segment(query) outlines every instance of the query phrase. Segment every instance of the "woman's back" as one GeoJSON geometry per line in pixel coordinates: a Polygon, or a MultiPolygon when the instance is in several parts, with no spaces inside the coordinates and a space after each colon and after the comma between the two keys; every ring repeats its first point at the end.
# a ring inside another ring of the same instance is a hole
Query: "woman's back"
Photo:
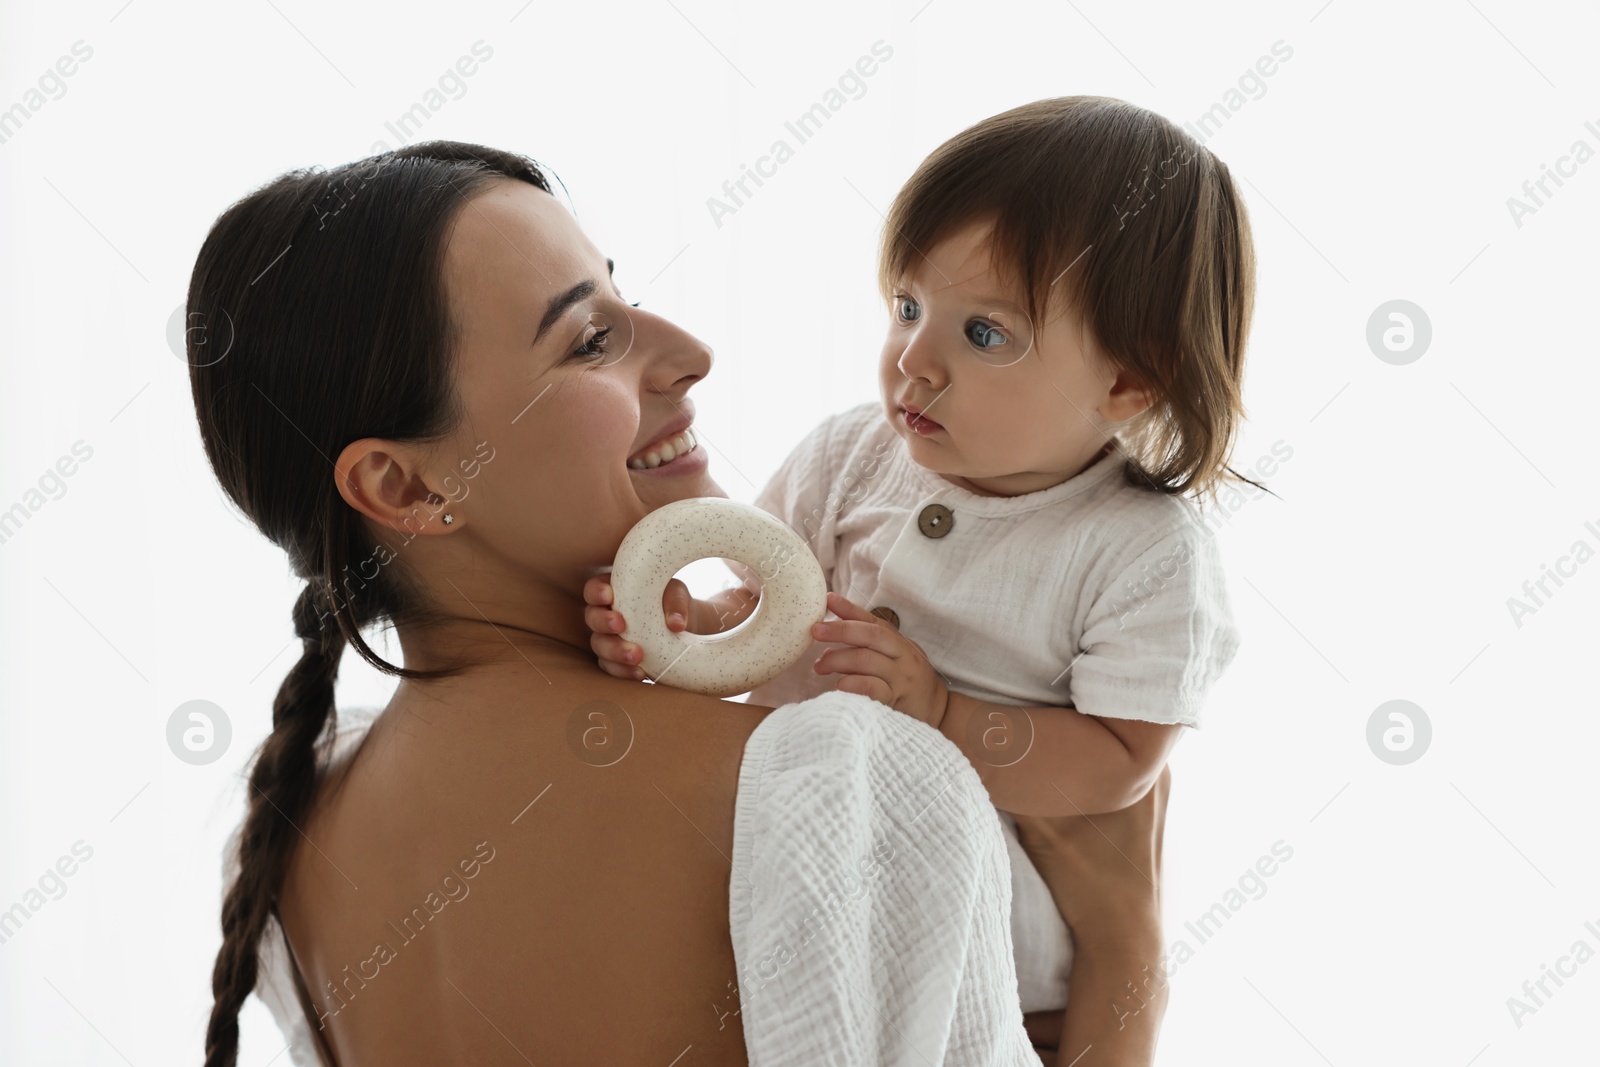
{"type": "Polygon", "coordinates": [[[745,1063],[728,914],[728,884],[735,796],[744,742],[769,709],[610,678],[577,658],[541,656],[465,680],[402,686],[358,748],[325,782],[290,867],[279,907],[314,1006],[342,1066],[447,1062],[672,1062],[691,1045],[697,1065],[745,1063]]]}

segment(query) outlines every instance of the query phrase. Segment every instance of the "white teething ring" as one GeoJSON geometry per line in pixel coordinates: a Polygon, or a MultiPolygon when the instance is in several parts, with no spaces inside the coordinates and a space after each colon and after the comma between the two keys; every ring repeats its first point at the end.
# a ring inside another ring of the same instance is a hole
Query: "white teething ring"
{"type": "Polygon", "coordinates": [[[622,639],[639,645],[644,654],[641,666],[648,676],[659,683],[718,697],[741,694],[776,677],[812,644],[811,626],[826,614],[826,581],[819,563],[804,541],[785,523],[757,507],[719,497],[695,497],[671,502],[649,513],[630,530],[618,548],[611,575],[615,608],[628,624],[622,639]],[[714,557],[730,558],[758,571],[763,586],[755,614],[731,633],[705,635],[668,630],[661,605],[668,580],[692,561],[714,557]]]}

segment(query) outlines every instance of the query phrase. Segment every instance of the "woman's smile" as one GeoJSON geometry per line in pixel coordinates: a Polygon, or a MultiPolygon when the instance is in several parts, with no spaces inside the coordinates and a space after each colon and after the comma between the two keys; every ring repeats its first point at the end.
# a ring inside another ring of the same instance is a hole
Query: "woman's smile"
{"type": "Polygon", "coordinates": [[[706,469],[707,461],[703,450],[699,448],[697,438],[691,429],[686,429],[642,450],[628,460],[629,469],[638,473],[669,475],[697,473],[706,469]]]}

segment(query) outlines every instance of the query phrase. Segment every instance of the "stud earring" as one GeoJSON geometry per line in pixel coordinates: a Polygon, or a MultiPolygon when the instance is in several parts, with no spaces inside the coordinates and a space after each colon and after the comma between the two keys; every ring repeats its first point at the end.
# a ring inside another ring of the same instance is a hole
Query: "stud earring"
{"type": "Polygon", "coordinates": [[[443,522],[447,525],[453,524],[454,520],[451,513],[446,512],[443,516],[443,522]]]}

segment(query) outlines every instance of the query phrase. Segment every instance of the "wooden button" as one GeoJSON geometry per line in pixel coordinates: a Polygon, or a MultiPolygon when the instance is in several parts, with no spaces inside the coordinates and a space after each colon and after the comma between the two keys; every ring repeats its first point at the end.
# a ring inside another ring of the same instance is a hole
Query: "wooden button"
{"type": "Polygon", "coordinates": [[[900,624],[898,614],[891,608],[885,606],[881,606],[872,609],[870,613],[888,622],[897,630],[900,628],[900,624]]]}
{"type": "Polygon", "coordinates": [[[920,530],[925,536],[937,539],[945,536],[953,529],[954,516],[950,509],[941,504],[934,503],[926,506],[919,514],[918,525],[920,530]]]}

